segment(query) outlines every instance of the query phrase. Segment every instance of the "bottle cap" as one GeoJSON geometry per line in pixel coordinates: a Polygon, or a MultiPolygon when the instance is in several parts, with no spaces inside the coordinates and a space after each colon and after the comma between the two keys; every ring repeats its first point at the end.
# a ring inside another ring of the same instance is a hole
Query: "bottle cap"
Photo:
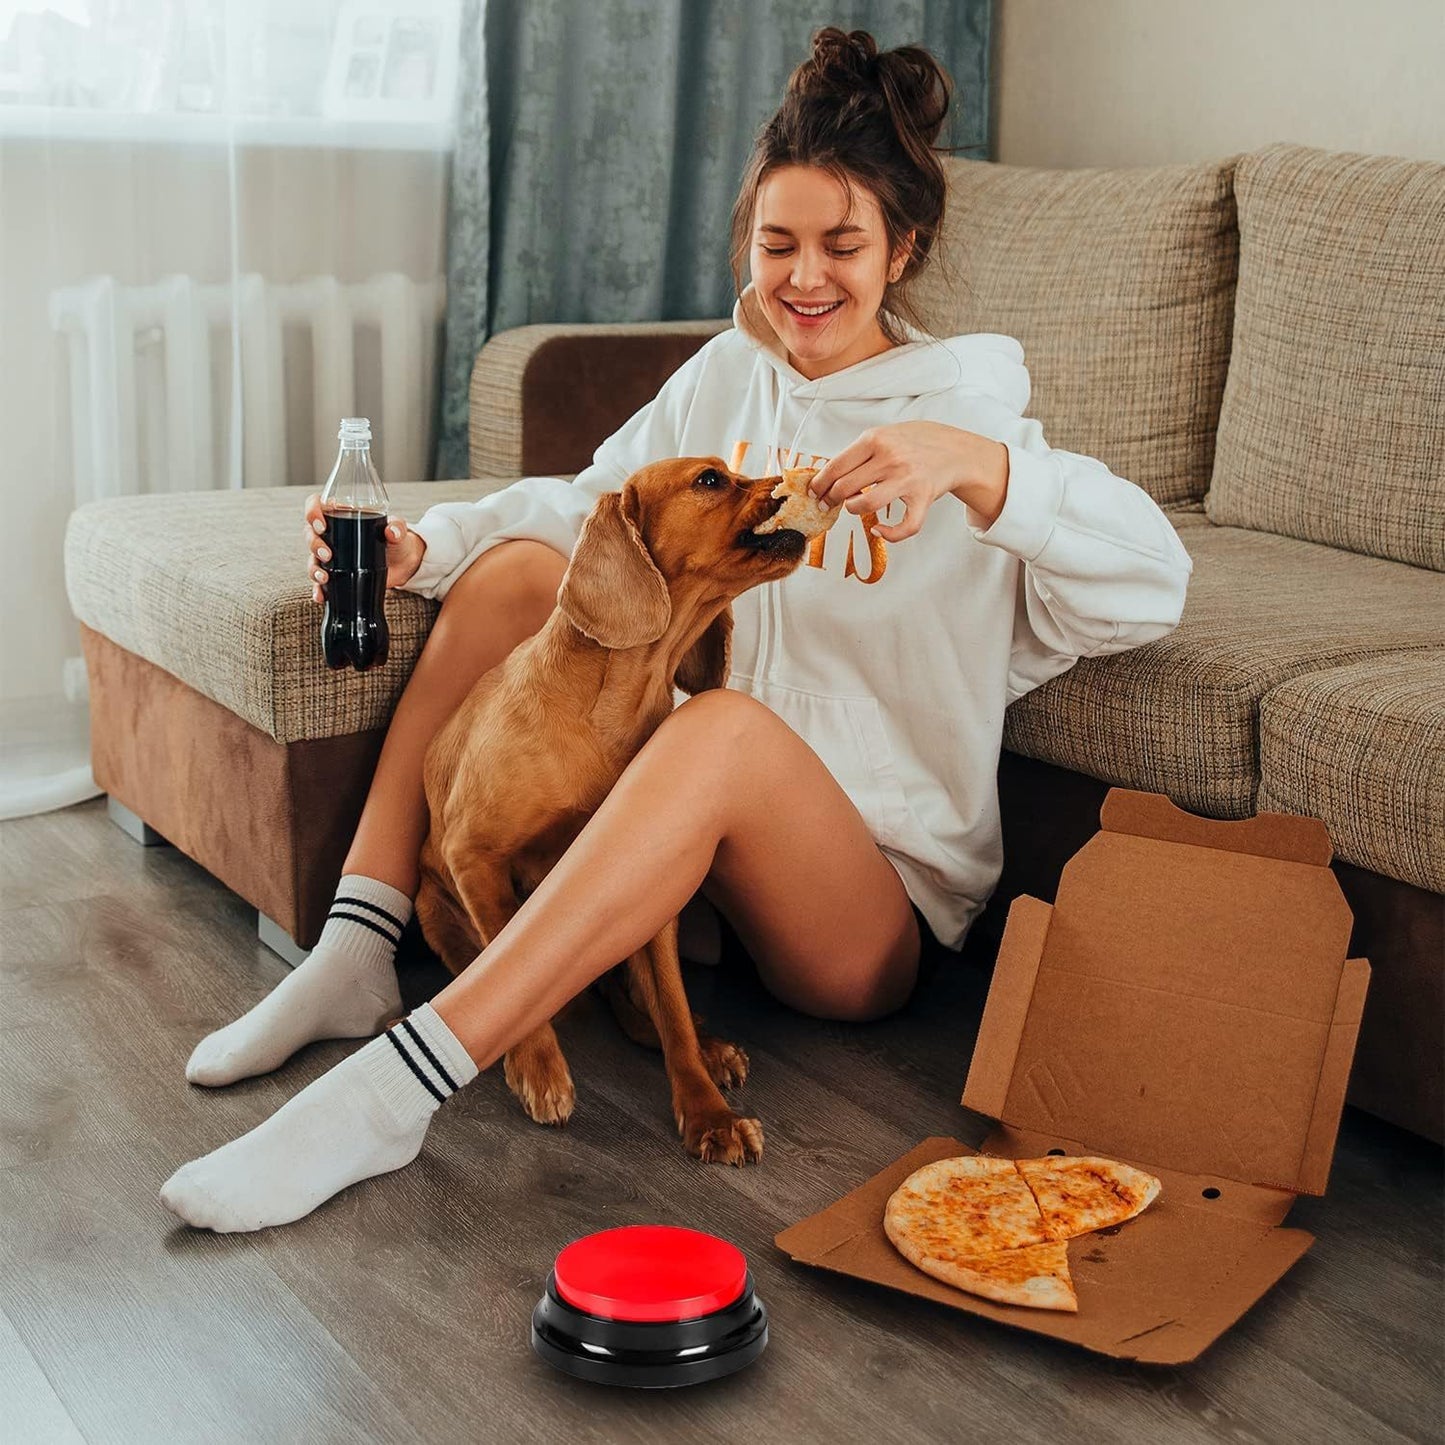
{"type": "Polygon", "coordinates": [[[544,1296],[532,1315],[532,1346],[544,1360],[567,1373],[598,1382],[647,1387],[668,1387],[699,1382],[735,1372],[759,1356],[768,1343],[768,1313],[756,1296],[743,1254],[729,1242],[699,1231],[667,1226],[637,1225],[603,1231],[575,1240],[558,1255],[544,1296]]]}
{"type": "Polygon", "coordinates": [[[371,441],[371,430],[369,418],[361,417],[349,417],[341,420],[338,438],[343,441],[371,441]]]}

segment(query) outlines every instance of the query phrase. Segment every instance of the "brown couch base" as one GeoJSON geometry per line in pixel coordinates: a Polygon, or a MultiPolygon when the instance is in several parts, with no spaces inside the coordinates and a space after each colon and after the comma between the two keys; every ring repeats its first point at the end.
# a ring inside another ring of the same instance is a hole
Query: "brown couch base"
{"type": "Polygon", "coordinates": [[[386,730],[282,744],[168,673],[81,624],[81,638],[89,676],[92,768],[96,783],[225,885],[278,923],[303,949],[318,941],[380,752],[386,730]]]}
{"type": "MultiPolygon", "coordinates": [[[[1349,1103],[1437,1142],[1445,1142],[1445,1062],[1440,1045],[1445,1035],[1445,897],[1337,860],[1332,866],[1355,917],[1349,956],[1368,958],[1373,971],[1351,1079],[1349,1103]]],[[[1005,865],[996,893],[972,932],[991,958],[996,950],[1010,900],[1024,892],[1052,903],[1064,863],[1098,830],[1099,810],[1109,785],[1072,771],[1006,752],[1002,756],[999,773],[1005,865]]]]}
{"type": "MultiPolygon", "coordinates": [[[[279,923],[303,949],[318,941],[380,752],[384,730],[283,745],[164,671],[81,626],[91,688],[92,766],[97,784],[247,901],[279,923]]],[[[1338,862],[1334,868],[1356,917],[1350,952],[1372,961],[1372,981],[1351,1084],[1350,1102],[1438,1142],[1445,1136],[1445,1075],[1439,1046],[1445,1026],[1445,897],[1338,862]]],[[[1106,783],[1004,752],[999,773],[1006,863],[997,893],[971,933],[965,955],[989,964],[996,951],[1009,901],[1022,892],[1052,901],[1063,865],[1096,830],[1106,783]]]]}

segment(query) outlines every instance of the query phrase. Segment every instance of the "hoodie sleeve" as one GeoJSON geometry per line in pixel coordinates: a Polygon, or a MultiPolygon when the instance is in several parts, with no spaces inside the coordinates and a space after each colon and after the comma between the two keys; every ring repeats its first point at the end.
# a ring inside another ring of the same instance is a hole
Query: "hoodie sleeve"
{"type": "Polygon", "coordinates": [[[672,375],[656,397],[599,446],[590,465],[569,482],[556,477],[526,477],[475,502],[440,503],[430,508],[412,528],[427,542],[422,564],[403,589],[442,601],[459,577],[477,558],[501,542],[518,539],[539,541],[570,557],[586,517],[602,492],[619,490],[630,473],[652,461],[678,454],[685,423],[705,368],[711,341],[672,375]]]}
{"type": "Polygon", "coordinates": [[[1094,458],[1049,448],[1038,423],[993,397],[970,398],[968,426],[1008,446],[1009,478],[1003,510],[987,528],[972,508],[967,509],[971,533],[981,543],[1005,550],[1023,561],[1012,649],[1009,686],[1010,701],[1067,669],[1077,658],[1123,651],[1167,634],[1179,624],[1193,562],[1165,514],[1143,489],[1116,476],[1094,458]]]}

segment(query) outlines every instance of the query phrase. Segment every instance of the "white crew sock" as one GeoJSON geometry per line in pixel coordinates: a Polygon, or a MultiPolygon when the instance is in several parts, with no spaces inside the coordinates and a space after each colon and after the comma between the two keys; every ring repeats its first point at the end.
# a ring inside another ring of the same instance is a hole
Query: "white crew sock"
{"type": "Polygon", "coordinates": [[[177,1170],[160,1190],[160,1202],[187,1223],[219,1232],[250,1231],[298,1220],[352,1182],[403,1167],[418,1155],[433,1112],[455,1091],[479,1073],[464,1047],[428,1003],[315,1080],[254,1130],[177,1170]]]}
{"type": "Polygon", "coordinates": [[[250,1011],[228,1026],[208,1035],[196,1046],[186,1066],[186,1078],[193,1083],[215,1087],[276,1069],[303,1045],[319,1039],[371,1037],[403,1011],[394,965],[395,950],[412,912],[412,902],[404,893],[382,882],[359,875],[343,875],[320,940],[307,958],[250,1011]]]}

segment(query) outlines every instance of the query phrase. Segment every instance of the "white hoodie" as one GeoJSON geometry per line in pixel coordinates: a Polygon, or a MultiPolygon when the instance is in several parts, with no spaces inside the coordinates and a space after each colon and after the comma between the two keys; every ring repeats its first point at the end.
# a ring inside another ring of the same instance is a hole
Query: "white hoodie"
{"type": "MultiPolygon", "coordinates": [[[[730,686],[761,700],[808,742],[855,805],[941,943],[957,949],[996,884],[1003,863],[996,777],[1005,707],[1082,657],[1120,651],[1164,635],[1178,624],[1192,563],[1173,527],[1148,494],[1088,457],[1049,449],[1038,422],[1022,416],[1031,392],[1020,343],[1004,335],[972,334],[935,342],[921,337],[815,381],[796,372],[750,288],[734,309],[734,328],[715,337],[667,381],[658,395],[597,449],[592,464],[571,482],[531,476],[477,502],[434,505],[415,526],[428,545],[409,590],[440,599],[475,558],[504,539],[534,538],[569,556],[593,502],[646,463],[672,456],[718,456],[744,475],[768,476],[789,465],[820,465],[869,428],[916,418],[943,422],[1004,442],[1010,455],[1004,508],[990,527],[951,494],[932,503],[919,534],[885,548],[882,569],[874,568],[863,518],[846,512],[795,573],[736,598],[730,686]]],[[[881,515],[886,524],[902,520],[898,501],[881,515]]],[[[826,858],[799,865],[827,869],[826,858]]]]}

